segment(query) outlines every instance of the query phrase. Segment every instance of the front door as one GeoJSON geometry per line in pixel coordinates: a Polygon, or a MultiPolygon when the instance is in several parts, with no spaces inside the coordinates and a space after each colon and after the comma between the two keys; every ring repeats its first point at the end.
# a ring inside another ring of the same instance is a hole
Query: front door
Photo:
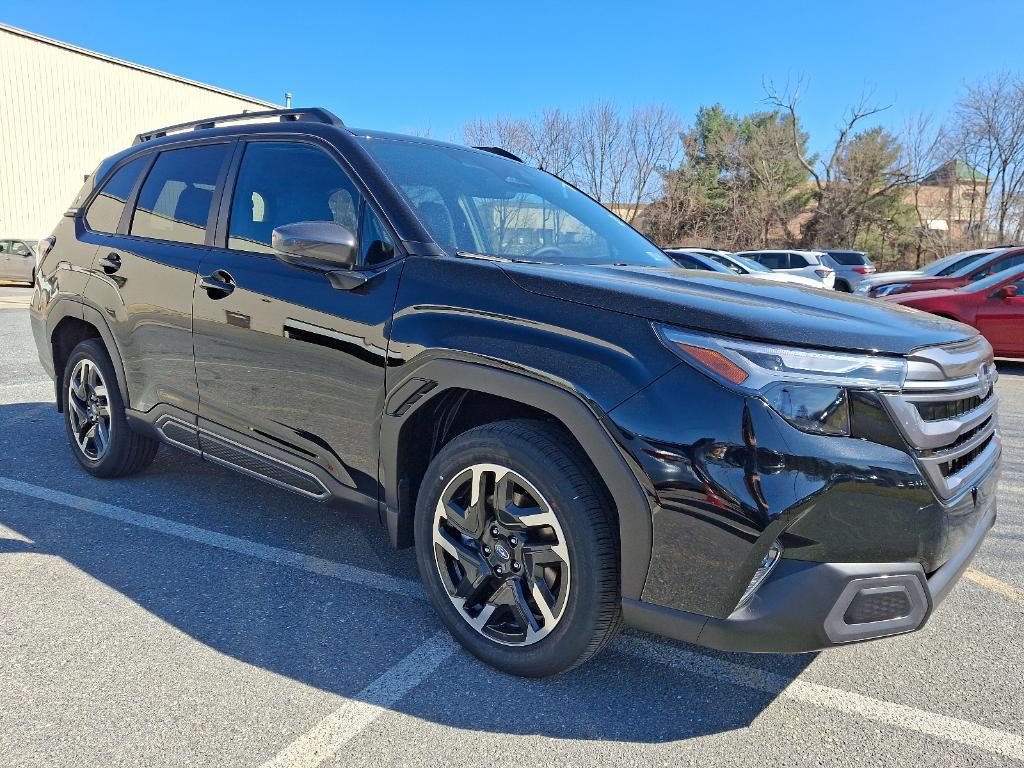
{"type": "Polygon", "coordinates": [[[194,304],[194,341],[200,400],[200,440],[206,451],[217,435],[304,469],[314,465],[343,489],[351,489],[359,497],[377,498],[378,426],[384,392],[389,328],[402,264],[395,256],[394,240],[332,153],[321,146],[296,140],[247,141],[234,174],[233,193],[221,204],[222,240],[202,263],[194,304]],[[352,291],[335,287],[325,273],[282,263],[270,247],[274,227],[306,221],[335,221],[348,227],[359,236],[363,264],[376,270],[369,282],[352,291]]]}
{"type": "Polygon", "coordinates": [[[14,240],[9,243],[8,253],[6,254],[7,262],[7,278],[26,282],[31,280],[35,264],[35,256],[29,245],[22,241],[14,240]]]}
{"type": "Polygon", "coordinates": [[[976,317],[977,327],[993,347],[997,356],[1024,357],[1024,277],[1006,283],[1017,287],[1017,295],[1012,297],[1001,296],[1001,288],[989,295],[978,309],[976,317]]]}

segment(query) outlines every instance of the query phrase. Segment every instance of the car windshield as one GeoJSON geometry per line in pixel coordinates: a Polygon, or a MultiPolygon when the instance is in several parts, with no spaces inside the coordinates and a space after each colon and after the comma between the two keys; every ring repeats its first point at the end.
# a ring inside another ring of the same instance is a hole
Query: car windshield
{"type": "Polygon", "coordinates": [[[404,140],[372,138],[364,145],[417,211],[419,219],[438,243],[455,251],[521,261],[567,264],[608,264],[628,266],[673,267],[674,263],[657,247],[601,205],[555,177],[530,166],[489,153],[457,147],[404,140]]]}
{"type": "Polygon", "coordinates": [[[991,249],[982,251],[958,253],[938,260],[922,268],[921,273],[925,275],[934,276],[946,276],[965,266],[969,265],[981,258],[992,253],[991,249]]]}
{"type": "Polygon", "coordinates": [[[860,266],[870,263],[865,253],[850,251],[834,251],[829,253],[830,257],[838,264],[844,266],[860,266]]]}
{"type": "Polygon", "coordinates": [[[745,258],[741,256],[733,255],[734,256],[724,257],[735,262],[740,266],[745,269],[752,272],[772,272],[772,270],[753,260],[745,258]]]}
{"type": "MultiPolygon", "coordinates": [[[[995,252],[988,252],[980,257],[960,265],[954,270],[941,273],[943,276],[948,275],[954,277],[968,277],[970,273],[977,269],[981,268],[985,270],[985,274],[991,270],[999,271],[999,266],[993,263],[1001,258],[1003,251],[997,251],[995,252]]],[[[1011,265],[1007,263],[1007,267],[1011,265]]]]}

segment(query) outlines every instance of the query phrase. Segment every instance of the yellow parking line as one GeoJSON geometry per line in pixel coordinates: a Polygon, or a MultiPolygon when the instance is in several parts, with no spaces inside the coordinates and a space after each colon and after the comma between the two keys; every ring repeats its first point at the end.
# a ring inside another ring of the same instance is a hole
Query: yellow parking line
{"type": "Polygon", "coordinates": [[[1024,591],[990,576],[984,573],[974,569],[969,569],[964,573],[965,577],[978,584],[1002,595],[1023,605],[1024,605],[1024,591]]]}

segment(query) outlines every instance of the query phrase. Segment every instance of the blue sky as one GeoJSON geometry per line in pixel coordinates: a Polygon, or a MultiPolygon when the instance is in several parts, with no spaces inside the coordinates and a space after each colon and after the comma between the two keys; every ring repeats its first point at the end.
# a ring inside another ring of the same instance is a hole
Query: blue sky
{"type": "Polygon", "coordinates": [[[525,116],[550,106],[573,107],[605,97],[626,106],[663,101],[689,121],[699,105],[720,102],[731,110],[745,112],[763,108],[763,80],[805,79],[803,117],[817,147],[828,141],[843,113],[865,90],[873,93],[875,102],[894,105],[879,120],[896,127],[920,111],[944,115],[966,82],[1002,69],[1017,70],[1024,3],[975,1],[803,2],[589,2],[433,3],[395,2],[226,2],[120,3],[0,0],[0,21],[104,53],[272,101],[281,101],[284,90],[295,93],[295,104],[328,106],[351,125],[399,131],[428,131],[437,138],[458,138],[465,120],[499,114],[525,116]]]}

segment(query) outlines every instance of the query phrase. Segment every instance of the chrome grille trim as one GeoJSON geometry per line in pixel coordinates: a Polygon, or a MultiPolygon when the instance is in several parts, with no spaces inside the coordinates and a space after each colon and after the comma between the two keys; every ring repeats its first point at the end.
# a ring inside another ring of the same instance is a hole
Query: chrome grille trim
{"type": "Polygon", "coordinates": [[[1001,449],[997,414],[999,399],[992,389],[998,376],[993,365],[993,349],[983,337],[977,336],[969,341],[947,347],[926,348],[909,354],[907,379],[900,393],[879,393],[882,401],[896,425],[913,450],[914,457],[923,474],[937,495],[945,501],[951,500],[980,480],[998,461],[1001,449]],[[925,420],[916,404],[954,402],[976,396],[981,402],[971,410],[953,417],[934,420],[925,420]],[[943,473],[956,467],[950,463],[967,455],[969,464],[949,474],[943,473]],[[980,451],[972,458],[967,454],[980,451]]]}

